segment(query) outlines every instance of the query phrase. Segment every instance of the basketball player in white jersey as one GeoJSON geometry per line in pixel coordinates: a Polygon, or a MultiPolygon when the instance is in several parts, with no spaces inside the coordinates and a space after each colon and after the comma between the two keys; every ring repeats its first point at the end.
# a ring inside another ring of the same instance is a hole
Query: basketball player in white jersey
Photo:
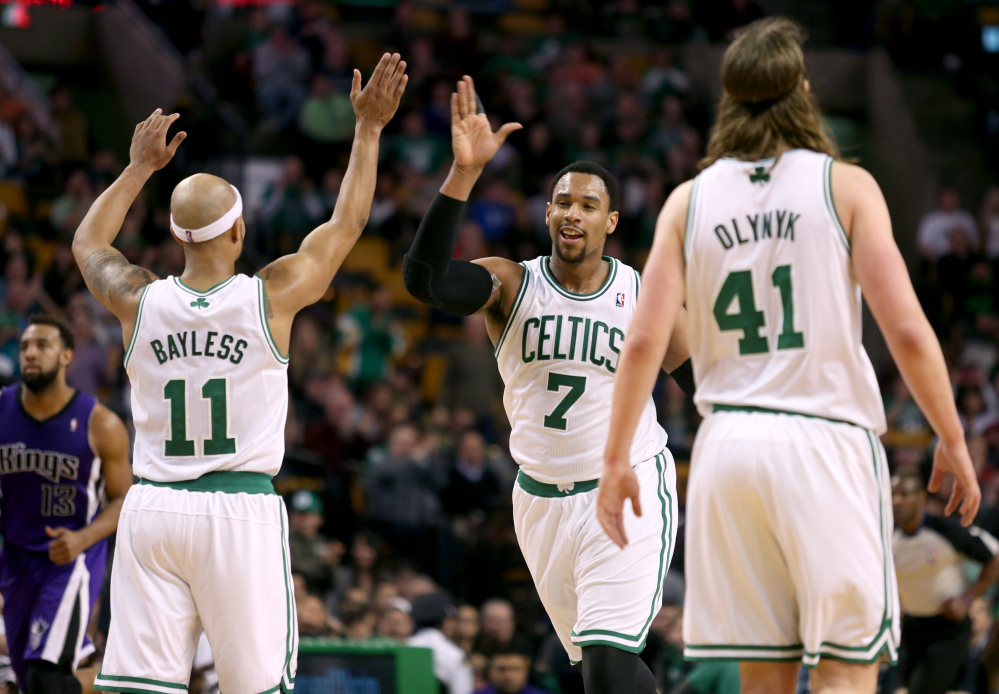
{"type": "MultiPolygon", "coordinates": [[[[472,80],[465,76],[452,98],[452,135],[455,160],[450,173],[424,219],[403,265],[407,289],[426,304],[461,316],[483,312],[505,385],[504,403],[512,428],[509,447],[520,468],[513,496],[515,531],[542,601],[572,662],[581,662],[586,694],[655,692],[654,676],[639,658],[651,621],[661,606],[663,582],[676,537],[675,469],[650,396],[635,399],[641,410],[639,432],[626,457],[643,483],[643,501],[651,511],[645,518],[628,521],[636,542],[622,553],[602,533],[595,515],[596,485],[609,423],[608,408],[619,356],[641,284],[637,271],[601,253],[618,220],[618,186],[611,173],[591,162],[575,162],[556,175],[547,211],[553,254],[522,263],[491,257],[471,262],[452,260],[464,205],[483,168],[518,124],[507,124],[494,134],[485,115],[477,112],[472,80]]],[[[681,334],[660,364],[682,381],[689,354],[681,334]]]]}
{"type": "Polygon", "coordinates": [[[661,213],[639,300],[616,380],[599,502],[601,523],[617,543],[626,546],[630,535],[623,499],[649,513],[627,461],[633,433],[643,414],[638,395],[649,392],[685,296],[698,408],[704,419],[695,442],[687,500],[687,588],[684,628],[686,658],[739,660],[743,692],[793,693],[799,666],[810,667],[814,692],[874,692],[879,658],[897,658],[899,609],[890,544],[892,521],[886,460],[877,436],[885,431],[885,415],[873,369],[860,340],[862,291],[902,374],[939,439],[931,488],[938,489],[945,473],[956,477],[947,513],[959,508],[964,525],[973,520],[981,500],[939,345],[919,305],[893,235],[886,205],[876,182],[864,169],[839,161],[805,77],[800,27],[779,17],[753,23],[730,45],[721,66],[724,91],[702,173],[670,195],[661,213]]]}
{"type": "Polygon", "coordinates": [[[374,192],[380,132],[396,111],[407,80],[400,56],[385,54],[362,91],[360,71],[354,71],[351,95],[356,117],[353,149],[332,219],[307,235],[298,252],[278,259],[254,277],[233,274],[245,234],[240,193],[221,179],[201,173],[181,181],[171,197],[171,231],[185,248],[184,274],[160,280],[146,269],[129,264],[111,244],[137,194],[153,172],[166,165],[185,136],[181,131],[166,145],[167,130],[177,117],[155,112],[135,129],[127,170],[97,199],[76,233],[73,249],[90,291],[122,321],[135,431],[133,470],[140,480],[126,496],[119,526],[111,589],[112,617],[105,658],[94,688],[104,691],[174,693],[187,690],[195,650],[203,627],[213,650],[222,692],[247,694],[293,691],[297,657],[297,629],[288,555],[286,511],[270,480],[282,463],[287,402],[287,350],[295,313],[320,299],[366,223],[374,192]]]}

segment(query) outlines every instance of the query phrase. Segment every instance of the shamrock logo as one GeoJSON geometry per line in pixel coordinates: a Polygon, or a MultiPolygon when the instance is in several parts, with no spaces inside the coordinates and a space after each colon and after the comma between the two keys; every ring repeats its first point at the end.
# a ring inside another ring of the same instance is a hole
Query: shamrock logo
{"type": "Polygon", "coordinates": [[[206,301],[203,297],[199,297],[196,301],[192,301],[190,304],[191,307],[195,307],[201,309],[209,306],[209,302],[206,301]]]}
{"type": "Polygon", "coordinates": [[[749,174],[749,179],[751,183],[761,182],[764,183],[769,182],[771,176],[762,165],[755,168],[755,173],[749,174]]]}

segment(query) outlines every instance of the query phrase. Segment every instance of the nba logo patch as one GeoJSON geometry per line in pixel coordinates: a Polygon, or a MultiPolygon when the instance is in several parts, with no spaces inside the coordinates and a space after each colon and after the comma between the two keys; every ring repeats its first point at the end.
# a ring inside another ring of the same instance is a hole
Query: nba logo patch
{"type": "Polygon", "coordinates": [[[70,429],[71,433],[75,433],[77,431],[78,425],[78,421],[76,418],[72,418],[70,422],[70,429]]]}
{"type": "Polygon", "coordinates": [[[623,307],[625,303],[625,293],[617,293],[616,298],[616,307],[623,307]]]}
{"type": "Polygon", "coordinates": [[[194,242],[193,235],[191,231],[186,231],[186,234],[189,242],[194,242]]]}

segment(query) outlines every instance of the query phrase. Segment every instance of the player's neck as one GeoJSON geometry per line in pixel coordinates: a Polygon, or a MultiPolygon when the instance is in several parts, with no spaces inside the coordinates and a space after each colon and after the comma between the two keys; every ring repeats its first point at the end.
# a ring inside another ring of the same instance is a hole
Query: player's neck
{"type": "Polygon", "coordinates": [[[26,412],[32,417],[41,421],[49,418],[59,413],[69,402],[75,393],[75,389],[68,386],[63,378],[59,378],[44,390],[37,392],[31,390],[22,384],[20,389],[21,395],[21,402],[26,412]]]}
{"type": "Polygon", "coordinates": [[[186,286],[199,291],[206,291],[232,277],[234,273],[234,262],[225,258],[221,258],[214,254],[188,253],[186,257],[185,268],[180,279],[186,286]]]}
{"type": "Polygon", "coordinates": [[[597,291],[604,283],[610,271],[610,265],[603,261],[602,254],[598,249],[586,256],[581,263],[568,263],[560,259],[556,253],[549,258],[549,268],[559,285],[568,292],[576,294],[589,294],[597,291]]]}

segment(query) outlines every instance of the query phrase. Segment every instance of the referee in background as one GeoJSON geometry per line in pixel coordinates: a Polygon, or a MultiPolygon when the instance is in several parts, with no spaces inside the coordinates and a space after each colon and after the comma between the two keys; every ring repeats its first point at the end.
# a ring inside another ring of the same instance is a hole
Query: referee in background
{"type": "Polygon", "coordinates": [[[958,521],[924,512],[927,495],[924,479],[917,470],[898,472],[892,479],[892,499],[895,528],[892,544],[903,616],[899,668],[902,679],[910,694],[944,694],[955,686],[968,659],[971,634],[969,608],[974,599],[983,595],[999,578],[999,540],[974,525],[964,529],[958,521]],[[980,563],[983,567],[976,582],[970,585],[961,567],[964,558],[980,563]]]}

